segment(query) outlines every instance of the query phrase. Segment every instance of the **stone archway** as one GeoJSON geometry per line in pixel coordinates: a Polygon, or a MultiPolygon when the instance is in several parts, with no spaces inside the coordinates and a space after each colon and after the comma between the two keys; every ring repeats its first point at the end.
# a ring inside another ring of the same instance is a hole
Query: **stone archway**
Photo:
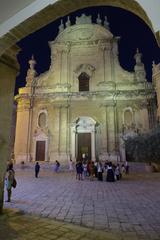
{"type": "MultiPolygon", "coordinates": [[[[0,172],[0,212],[2,211],[3,205],[3,194],[4,178],[6,167],[7,161],[9,158],[9,148],[8,150],[9,142],[10,128],[11,122],[14,90],[15,80],[19,69],[16,57],[17,54],[20,49],[16,45],[16,43],[25,37],[46,25],[53,21],[70,13],[79,9],[96,6],[109,6],[118,7],[129,11],[140,17],[150,28],[153,32],[152,24],[147,15],[141,6],[134,0],[130,1],[118,0],[88,0],[84,1],[78,0],[74,1],[70,0],[60,0],[54,4],[47,7],[38,13],[34,15],[17,26],[9,32],[0,38],[0,103],[2,107],[0,109],[0,153],[1,157],[0,172]]],[[[158,43],[158,36],[154,35],[158,43]]]]}
{"type": "MultiPolygon", "coordinates": [[[[45,26],[55,20],[77,10],[89,7],[100,6],[109,6],[121,8],[123,9],[131,12],[139,17],[148,25],[155,35],[155,37],[159,43],[160,46],[160,44],[159,33],[155,34],[153,30],[152,24],[146,13],[137,1],[133,0],[132,1],[116,0],[99,0],[101,1],[93,0],[88,0],[84,1],[78,0],[74,1],[70,0],[60,0],[55,3],[51,5],[50,5],[34,15],[17,26],[9,31],[8,33],[1,37],[0,42],[0,56],[5,53],[5,54],[9,55],[10,51],[7,50],[9,49],[13,46],[20,40],[39,29],[45,26]]],[[[13,52],[16,49],[12,49],[12,54],[13,52]]]]}

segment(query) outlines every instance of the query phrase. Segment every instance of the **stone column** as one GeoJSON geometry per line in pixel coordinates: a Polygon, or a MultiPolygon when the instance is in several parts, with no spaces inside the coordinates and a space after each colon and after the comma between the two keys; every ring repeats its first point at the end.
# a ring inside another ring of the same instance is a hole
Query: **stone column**
{"type": "Polygon", "coordinates": [[[76,127],[74,126],[72,127],[71,136],[71,150],[72,160],[75,161],[76,161],[76,127]]]}
{"type": "Polygon", "coordinates": [[[92,131],[91,134],[91,152],[92,160],[95,161],[96,160],[95,151],[95,131],[92,131]]]}
{"type": "Polygon", "coordinates": [[[103,74],[103,81],[104,83],[109,80],[108,77],[108,71],[110,68],[110,57],[109,53],[106,48],[106,46],[102,44],[100,47],[101,53],[102,51],[103,66],[102,72],[103,74]]]}
{"type": "Polygon", "coordinates": [[[117,101],[115,101],[114,104],[114,125],[115,139],[115,150],[116,154],[120,154],[118,153],[119,151],[119,134],[118,136],[119,131],[118,118],[118,112],[117,105],[117,101]]]}
{"type": "Polygon", "coordinates": [[[66,76],[67,78],[66,69],[66,53],[63,49],[61,52],[61,64],[60,73],[61,71],[60,83],[63,84],[66,82],[66,76]]]}
{"type": "Polygon", "coordinates": [[[71,82],[71,69],[70,71],[71,65],[71,56],[70,45],[68,45],[67,58],[67,64],[66,69],[67,67],[67,84],[69,85],[69,89],[72,83],[71,82]]]}
{"type": "Polygon", "coordinates": [[[60,144],[59,149],[60,147],[60,154],[63,161],[64,159],[64,161],[68,159],[67,153],[68,137],[69,137],[68,134],[68,106],[67,104],[63,104],[62,106],[61,104],[60,112],[60,116],[61,114],[60,119],[60,144]]]}
{"type": "Polygon", "coordinates": [[[56,126],[54,130],[55,137],[56,135],[57,137],[57,142],[55,142],[54,151],[54,160],[58,159],[62,162],[65,162],[69,157],[68,149],[69,141],[68,121],[68,109],[69,105],[64,103],[64,104],[59,103],[55,103],[54,106],[54,113],[56,117],[56,126]]]}
{"type": "Polygon", "coordinates": [[[112,103],[108,105],[107,108],[107,116],[108,132],[108,152],[111,153],[115,153],[115,149],[116,135],[115,130],[116,132],[115,125],[115,111],[114,107],[115,109],[114,103],[112,103]]]}
{"type": "Polygon", "coordinates": [[[106,79],[106,68],[105,70],[106,64],[106,55],[105,57],[106,53],[106,49],[105,46],[102,46],[101,48],[103,52],[103,68],[104,80],[105,83],[106,79]]]}
{"type": "Polygon", "coordinates": [[[63,74],[63,65],[62,67],[63,61],[63,50],[58,52],[60,52],[60,61],[59,65],[60,71],[60,76],[59,83],[62,84],[63,74]]]}
{"type": "Polygon", "coordinates": [[[52,103],[53,111],[53,117],[52,134],[53,134],[52,139],[50,143],[50,155],[51,161],[54,161],[59,159],[60,149],[60,130],[61,132],[60,126],[60,122],[61,114],[60,105],[57,103],[52,103]]]}
{"type": "Polygon", "coordinates": [[[62,51],[62,56],[61,71],[62,72],[61,76],[62,80],[61,78],[61,83],[67,85],[68,83],[68,68],[69,70],[68,61],[69,51],[68,47],[65,47],[62,51]]]}
{"type": "Polygon", "coordinates": [[[31,127],[31,119],[30,99],[26,100],[27,99],[18,99],[17,112],[16,128],[16,132],[15,137],[16,135],[15,142],[14,151],[15,155],[16,163],[20,163],[21,161],[25,161],[25,162],[30,160],[29,151],[29,147],[31,139],[30,137],[31,127]]]}
{"type": "Polygon", "coordinates": [[[15,56],[3,56],[0,59],[0,214],[2,211],[3,207],[4,183],[4,179],[6,171],[7,161],[10,160],[10,150],[9,148],[10,144],[11,124],[12,120],[13,104],[15,81],[18,70],[18,66],[16,65],[15,56]]]}
{"type": "Polygon", "coordinates": [[[52,64],[51,66],[53,70],[51,71],[55,71],[57,73],[56,76],[55,82],[57,86],[58,89],[57,90],[59,89],[59,85],[61,84],[62,78],[62,50],[58,48],[55,48],[54,51],[52,49],[52,59],[53,59],[51,63],[52,64]]]}
{"type": "Polygon", "coordinates": [[[64,87],[68,82],[68,55],[70,50],[69,50],[68,46],[63,46],[63,47],[59,54],[60,54],[60,85],[61,83],[64,87]]]}
{"type": "Polygon", "coordinates": [[[111,81],[111,73],[112,75],[111,70],[111,52],[109,51],[111,51],[109,46],[108,45],[104,52],[105,56],[105,81],[107,82],[111,81]]]}
{"type": "Polygon", "coordinates": [[[101,153],[104,159],[105,158],[106,158],[108,150],[108,145],[107,140],[108,142],[108,132],[107,125],[108,127],[107,118],[107,109],[106,105],[103,105],[102,108],[102,123],[103,121],[101,128],[101,137],[102,135],[101,140],[102,138],[101,147],[101,153]]]}

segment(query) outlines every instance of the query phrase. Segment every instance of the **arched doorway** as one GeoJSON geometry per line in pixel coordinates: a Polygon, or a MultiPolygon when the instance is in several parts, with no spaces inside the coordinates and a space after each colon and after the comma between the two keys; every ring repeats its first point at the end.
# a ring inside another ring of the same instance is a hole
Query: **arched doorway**
{"type": "Polygon", "coordinates": [[[82,154],[88,155],[88,159],[90,159],[95,160],[96,152],[95,140],[96,136],[96,121],[89,117],[82,116],[72,123],[71,132],[71,151],[72,159],[74,160],[78,160],[82,159],[82,154]]]}

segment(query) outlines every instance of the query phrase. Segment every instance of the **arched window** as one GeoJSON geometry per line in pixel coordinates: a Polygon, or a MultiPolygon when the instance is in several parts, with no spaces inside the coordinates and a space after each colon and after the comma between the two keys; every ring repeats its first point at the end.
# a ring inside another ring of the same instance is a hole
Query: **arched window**
{"type": "Polygon", "coordinates": [[[38,124],[40,128],[42,128],[46,127],[46,113],[45,112],[41,112],[39,115],[38,120],[38,124]]]}
{"type": "Polygon", "coordinates": [[[79,91],[89,91],[89,79],[90,79],[88,75],[84,72],[82,72],[78,78],[79,82],[79,91]]]}

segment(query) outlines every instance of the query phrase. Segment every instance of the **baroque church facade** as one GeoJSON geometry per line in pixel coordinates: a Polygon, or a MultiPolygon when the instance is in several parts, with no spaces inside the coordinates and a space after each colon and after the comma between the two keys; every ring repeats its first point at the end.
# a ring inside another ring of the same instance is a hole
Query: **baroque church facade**
{"type": "Polygon", "coordinates": [[[142,56],[138,49],[134,55],[135,61],[134,72],[129,72],[123,69],[120,65],[118,55],[118,44],[119,38],[114,36],[110,31],[108,22],[106,16],[102,24],[100,16],[97,17],[96,23],[92,23],[91,16],[82,15],[76,18],[75,25],[71,25],[69,17],[65,24],[61,22],[58,35],[54,41],[49,43],[51,50],[51,64],[48,71],[38,76],[36,74],[34,56],[29,62],[30,66],[27,73],[26,82],[26,86],[19,89],[19,93],[16,97],[17,105],[17,122],[16,127],[15,150],[14,148],[16,162],[27,161],[48,161],[52,162],[58,160],[62,163],[66,163],[71,159],[74,161],[81,159],[83,154],[87,155],[89,159],[93,160],[98,159],[124,160],[124,142],[125,137],[132,136],[136,134],[146,132],[154,126],[156,118],[156,111],[155,90],[152,83],[147,82],[144,66],[141,60],[142,56]]]}

